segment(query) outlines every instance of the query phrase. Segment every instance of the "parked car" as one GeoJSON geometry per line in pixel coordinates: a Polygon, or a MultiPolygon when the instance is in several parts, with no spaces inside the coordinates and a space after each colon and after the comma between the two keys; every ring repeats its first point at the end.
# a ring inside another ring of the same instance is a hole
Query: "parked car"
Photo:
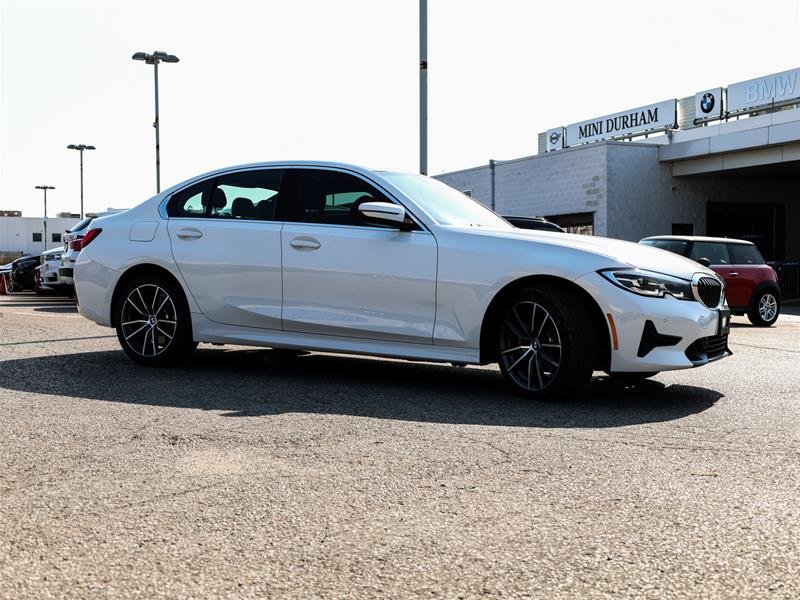
{"type": "Polygon", "coordinates": [[[7,292],[7,280],[10,276],[12,263],[8,263],[0,266],[0,295],[5,295],[7,292]]]}
{"type": "Polygon", "coordinates": [[[95,218],[124,211],[118,210],[112,210],[107,212],[95,213],[87,213],[85,217],[70,229],[68,229],[62,237],[64,244],[60,266],[58,270],[58,276],[65,286],[70,287],[74,287],[73,273],[75,260],[81,249],[83,237],[88,230],[91,223],[95,218]]]}
{"type": "Polygon", "coordinates": [[[775,323],[779,317],[781,292],[776,273],[772,267],[766,264],[756,246],[751,242],[737,239],[694,236],[656,236],[643,239],[640,243],[670,251],[707,265],[725,280],[726,286],[726,295],[728,304],[733,314],[746,315],[755,326],[768,327],[775,323]]]}
{"type": "Polygon", "coordinates": [[[27,255],[14,260],[11,264],[11,269],[9,275],[6,279],[6,288],[8,293],[17,292],[27,290],[33,291],[35,284],[35,270],[40,262],[39,255],[27,255]]]}
{"type": "Polygon", "coordinates": [[[517,228],[539,230],[565,233],[565,230],[558,225],[542,217],[529,217],[503,216],[504,219],[517,228]]]}
{"type": "Polygon", "coordinates": [[[45,251],[40,257],[40,264],[38,268],[38,283],[35,288],[36,292],[52,291],[68,293],[71,288],[59,275],[59,268],[60,268],[63,249],[61,247],[45,251]]]}
{"type": "Polygon", "coordinates": [[[367,169],[335,163],[291,162],[258,164],[219,170],[185,181],[125,212],[95,220],[86,233],[74,269],[80,314],[102,325],[114,327],[123,350],[136,362],[159,367],[186,360],[200,342],[363,354],[465,364],[498,363],[507,383],[519,393],[535,398],[564,397],[583,388],[595,370],[642,378],[663,370],[697,367],[728,355],[729,318],[722,281],[713,271],[685,258],[631,243],[599,237],[563,236],[515,228],[487,208],[443,183],[421,175],[367,169]]]}

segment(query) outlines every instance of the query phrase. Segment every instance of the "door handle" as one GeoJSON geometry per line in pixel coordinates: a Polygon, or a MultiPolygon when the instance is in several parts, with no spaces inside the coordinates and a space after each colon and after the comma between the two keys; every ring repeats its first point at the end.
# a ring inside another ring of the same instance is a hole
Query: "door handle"
{"type": "Polygon", "coordinates": [[[178,230],[177,235],[181,239],[188,240],[193,239],[197,239],[201,238],[203,234],[200,230],[192,228],[185,228],[178,230]]]}
{"type": "Polygon", "coordinates": [[[730,271],[729,276],[734,277],[738,277],[739,275],[739,273],[737,272],[731,272],[730,271]]]}
{"type": "Polygon", "coordinates": [[[319,249],[321,245],[318,241],[311,238],[300,237],[293,239],[289,244],[294,248],[298,250],[310,251],[319,249]]]}

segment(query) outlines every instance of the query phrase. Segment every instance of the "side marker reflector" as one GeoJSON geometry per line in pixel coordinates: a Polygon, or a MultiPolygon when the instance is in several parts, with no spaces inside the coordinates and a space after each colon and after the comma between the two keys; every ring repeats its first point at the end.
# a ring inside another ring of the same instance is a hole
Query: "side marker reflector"
{"type": "Polygon", "coordinates": [[[615,325],[614,320],[611,314],[607,312],[607,318],[610,326],[612,337],[613,349],[617,351],[619,347],[617,331],[615,325]]]}

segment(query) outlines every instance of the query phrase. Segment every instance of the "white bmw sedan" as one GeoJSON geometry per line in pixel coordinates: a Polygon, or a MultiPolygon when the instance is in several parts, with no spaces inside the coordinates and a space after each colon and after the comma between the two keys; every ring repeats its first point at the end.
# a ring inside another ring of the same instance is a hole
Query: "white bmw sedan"
{"type": "Polygon", "coordinates": [[[722,281],[710,269],[666,251],[617,240],[515,228],[487,208],[442,183],[421,175],[365,169],[337,163],[286,162],[256,164],[218,170],[178,184],[128,211],[95,220],[85,236],[74,272],[81,315],[116,330],[122,348],[134,360],[145,365],[168,366],[186,359],[200,342],[374,355],[441,362],[481,364],[497,362],[511,388],[533,398],[562,398],[584,387],[595,369],[626,378],[644,378],[663,370],[697,367],[728,355],[729,316],[722,281]]]}

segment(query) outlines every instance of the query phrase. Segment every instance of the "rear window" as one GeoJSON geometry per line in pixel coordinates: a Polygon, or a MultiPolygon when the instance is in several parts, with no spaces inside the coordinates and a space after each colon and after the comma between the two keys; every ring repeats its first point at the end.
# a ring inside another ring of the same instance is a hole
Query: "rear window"
{"type": "Polygon", "coordinates": [[[74,226],[66,231],[67,233],[71,233],[83,230],[90,224],[94,217],[86,217],[74,226]]]}
{"type": "Polygon", "coordinates": [[[648,245],[675,253],[681,255],[685,255],[688,242],[680,240],[645,240],[641,243],[648,245]]]}
{"type": "Polygon", "coordinates": [[[726,244],[715,242],[694,242],[691,251],[690,258],[696,261],[702,258],[707,259],[713,265],[726,265],[731,264],[726,244]]]}
{"type": "Polygon", "coordinates": [[[759,265],[764,264],[764,260],[757,249],[754,245],[736,244],[729,244],[728,248],[730,256],[731,264],[742,265],[759,265]]]}

